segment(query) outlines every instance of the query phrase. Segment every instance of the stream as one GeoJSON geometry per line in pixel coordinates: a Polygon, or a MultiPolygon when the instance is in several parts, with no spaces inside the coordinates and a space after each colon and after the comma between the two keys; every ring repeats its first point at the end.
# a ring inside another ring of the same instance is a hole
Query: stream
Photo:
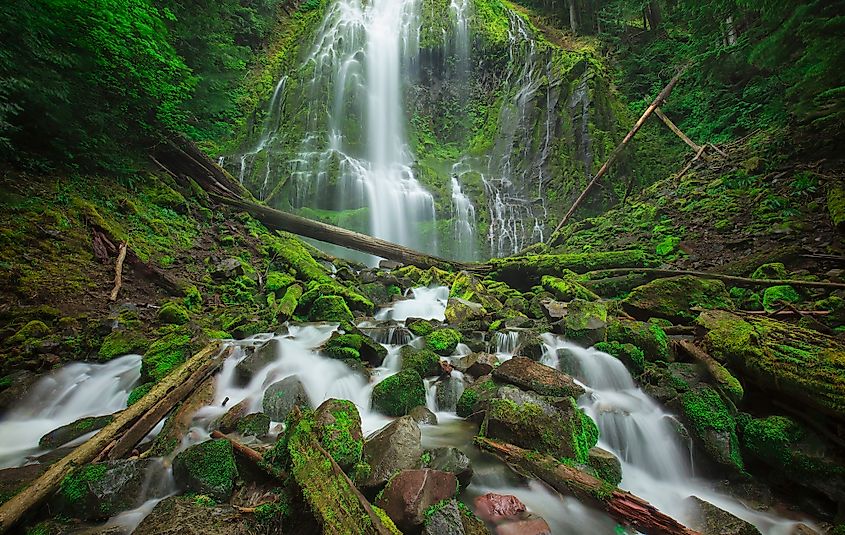
{"type": "MultiPolygon", "coordinates": [[[[573,344],[553,334],[542,335],[546,347],[541,362],[570,373],[587,391],[577,402],[597,423],[600,430],[599,446],[620,457],[624,474],[620,487],[634,492],[681,522],[688,520],[684,498],[695,495],[757,526],[763,534],[788,535],[797,522],[750,509],[736,499],[715,491],[716,483],[696,472],[688,441],[681,436],[675,419],[639,388],[621,362],[606,353],[573,344]]],[[[213,402],[195,413],[192,427],[178,450],[208,439],[216,421],[235,404],[248,399],[253,413],[260,410],[264,389],[282,378],[297,374],[314,406],[329,398],[348,399],[358,407],[365,437],[389,423],[392,419],[371,409],[370,398],[374,384],[401,369],[400,347],[407,343],[421,347],[422,339],[412,335],[402,324],[409,317],[443,320],[449,290],[445,287],[412,289],[407,297],[378,312],[375,319],[358,325],[389,349],[383,366],[374,370],[370,381],[338,360],[327,358],[316,351],[337,328],[336,324],[293,324],[284,326],[279,334],[263,334],[230,343],[236,348],[218,374],[213,402]],[[270,343],[276,356],[242,385],[234,369],[255,347],[270,343]]],[[[42,434],[85,416],[109,414],[125,407],[129,393],[139,380],[140,355],[127,355],[103,364],[72,363],[43,377],[20,404],[0,421],[0,467],[6,468],[38,462],[36,458],[49,452],[37,446],[42,434]]],[[[515,495],[533,512],[547,520],[554,534],[618,533],[616,521],[572,498],[562,497],[540,482],[520,477],[494,456],[481,452],[471,444],[477,427],[454,414],[454,407],[437,407],[433,378],[427,380],[427,406],[438,417],[437,425],[421,425],[423,448],[455,446],[472,459],[474,476],[459,498],[471,505],[475,496],[490,492],[515,495]]],[[[112,518],[108,523],[130,533],[158,501],[177,492],[165,462],[153,477],[168,480],[144,487],[151,490],[138,498],[136,508],[112,518]]],[[[519,341],[519,331],[496,332],[488,348],[501,362],[510,358],[519,341]]],[[[467,346],[460,344],[451,359],[471,352],[467,346]]],[[[453,371],[454,383],[462,390],[462,374],[453,371]]],[[[270,433],[280,427],[273,422],[270,433]]]]}

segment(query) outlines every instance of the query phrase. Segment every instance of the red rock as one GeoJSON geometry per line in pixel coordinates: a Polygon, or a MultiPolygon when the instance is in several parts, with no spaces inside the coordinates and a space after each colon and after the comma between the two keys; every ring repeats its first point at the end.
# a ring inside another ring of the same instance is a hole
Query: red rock
{"type": "Polygon", "coordinates": [[[510,495],[505,495],[489,493],[482,496],[476,497],[474,503],[476,513],[482,520],[493,523],[499,523],[510,517],[512,517],[526,511],[526,507],[517,497],[510,495]]]}
{"type": "Polygon", "coordinates": [[[418,532],[425,519],[424,514],[427,508],[443,500],[451,498],[457,493],[457,480],[455,474],[437,470],[423,469],[421,470],[404,470],[391,479],[377,503],[403,532],[418,532]]]}
{"type": "Polygon", "coordinates": [[[530,514],[513,521],[509,521],[496,526],[495,535],[551,535],[551,530],[546,521],[539,517],[530,514]]]}

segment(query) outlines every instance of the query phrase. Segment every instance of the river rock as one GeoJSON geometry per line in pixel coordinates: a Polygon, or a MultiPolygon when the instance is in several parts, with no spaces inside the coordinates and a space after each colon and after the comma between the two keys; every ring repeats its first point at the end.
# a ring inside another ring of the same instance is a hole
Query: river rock
{"type": "Polygon", "coordinates": [[[373,408],[389,416],[404,416],[414,407],[426,404],[426,392],[424,383],[419,373],[412,369],[407,369],[384,379],[373,387],[372,398],[373,408]]]}
{"type": "Polygon", "coordinates": [[[580,299],[574,299],[566,305],[567,313],[562,319],[552,325],[553,332],[564,335],[567,339],[584,346],[589,346],[604,340],[606,331],[608,317],[606,305],[601,302],[596,302],[580,299]]]}
{"type": "Polygon", "coordinates": [[[545,395],[564,397],[569,396],[577,398],[584,393],[584,389],[580,386],[569,376],[555,369],[536,362],[528,358],[522,357],[514,357],[497,367],[492,374],[495,379],[545,395]]]}
{"type": "Polygon", "coordinates": [[[463,382],[456,377],[451,376],[435,382],[435,395],[437,410],[442,411],[454,412],[459,398],[463,391],[463,382]]]}
{"type": "Polygon", "coordinates": [[[675,322],[687,322],[695,319],[700,314],[692,308],[731,310],[735,308],[722,280],[703,279],[688,275],[658,279],[633,289],[622,303],[623,309],[633,317],[643,320],[654,317],[663,318],[675,322]]]}
{"type": "Polygon", "coordinates": [[[459,325],[469,321],[479,320],[484,319],[487,314],[487,310],[480,304],[471,302],[464,299],[452,297],[448,300],[445,312],[446,321],[451,325],[459,325]]]}
{"type": "Polygon", "coordinates": [[[695,496],[691,496],[685,500],[688,508],[690,520],[689,526],[704,535],[761,535],[759,530],[749,523],[695,496]]]}
{"type": "Polygon", "coordinates": [[[436,425],[438,422],[436,415],[425,406],[421,405],[415,407],[409,412],[409,416],[415,420],[419,424],[432,425],[436,425]]]}
{"type": "Polygon", "coordinates": [[[74,471],[62,481],[61,487],[51,500],[52,512],[86,520],[99,520],[108,518],[121,511],[139,506],[146,498],[163,492],[167,480],[164,467],[157,459],[129,459],[84,465],[74,471]]]}
{"type": "Polygon", "coordinates": [[[40,438],[39,442],[39,446],[46,449],[60,446],[72,441],[89,433],[100,429],[109,424],[113,419],[114,415],[106,415],[102,416],[85,417],[51,431],[40,438]]]}
{"type": "Polygon", "coordinates": [[[165,499],[157,504],[152,511],[140,524],[132,535],[251,535],[256,532],[246,523],[244,515],[228,505],[220,505],[210,506],[197,503],[191,496],[174,496],[165,499]]]}
{"type": "Polygon", "coordinates": [[[281,357],[282,353],[282,345],[279,339],[272,338],[254,350],[253,352],[238,363],[235,368],[235,375],[237,382],[241,385],[246,385],[261,370],[281,357]]]}
{"type": "Polygon", "coordinates": [[[612,453],[599,447],[594,447],[589,450],[588,457],[588,465],[595,470],[598,477],[616,486],[622,481],[622,468],[620,460],[612,453]]]}
{"type": "Polygon", "coordinates": [[[423,460],[424,468],[428,468],[448,472],[455,474],[461,486],[464,487],[468,486],[471,480],[473,473],[471,462],[468,456],[458,449],[453,447],[441,447],[428,450],[423,455],[423,460]]]}
{"type": "Polygon", "coordinates": [[[207,441],[190,447],[177,455],[173,461],[173,477],[179,485],[199,494],[204,494],[218,501],[226,501],[233,491],[234,482],[238,475],[231,443],[224,439],[207,441]]]}
{"type": "Polygon", "coordinates": [[[356,484],[365,488],[373,488],[382,486],[396,473],[405,469],[413,469],[418,467],[423,450],[421,444],[421,433],[418,425],[409,415],[397,419],[366,439],[363,449],[363,459],[371,468],[370,474],[356,484]]]}
{"type": "Polygon", "coordinates": [[[263,412],[269,416],[273,421],[280,422],[284,421],[294,406],[307,407],[311,406],[308,396],[303,385],[296,375],[292,375],[270,385],[265,391],[262,403],[263,412]]]}
{"type": "Polygon", "coordinates": [[[528,358],[535,361],[539,361],[543,356],[546,350],[545,345],[542,339],[539,335],[532,335],[524,338],[519,344],[514,351],[514,355],[528,358]]]}
{"type": "Polygon", "coordinates": [[[513,517],[526,511],[526,506],[516,497],[512,495],[505,495],[493,493],[488,493],[484,495],[476,497],[474,501],[475,512],[484,521],[495,524],[501,523],[509,517],[513,517]]]}
{"type": "Polygon", "coordinates": [[[40,376],[28,370],[22,370],[8,374],[9,385],[0,392],[0,415],[12,408],[23,399],[26,397],[30,389],[37,381],[40,376]]]}
{"type": "Polygon", "coordinates": [[[480,352],[476,352],[463,357],[458,358],[453,360],[453,366],[458,370],[473,377],[480,377],[491,373],[494,367],[498,365],[498,359],[494,354],[480,352]]]}
{"type": "Polygon", "coordinates": [[[542,316],[552,323],[562,320],[568,313],[567,303],[561,302],[550,298],[546,298],[538,301],[539,308],[542,312],[542,316]]]}
{"type": "Polygon", "coordinates": [[[451,499],[436,504],[431,511],[427,513],[422,535],[489,535],[489,530],[481,520],[464,507],[460,507],[455,499],[451,499]]]}
{"type": "Polygon", "coordinates": [[[49,464],[30,464],[18,467],[0,469],[0,499],[5,501],[18,493],[29,485],[34,480],[43,474],[49,468],[49,464]]]}
{"type": "Polygon", "coordinates": [[[226,434],[234,432],[240,419],[247,415],[249,412],[252,401],[249,397],[233,406],[223,415],[217,423],[217,426],[220,431],[226,434]]]}
{"type": "Polygon", "coordinates": [[[268,415],[259,412],[246,415],[237,422],[235,430],[241,435],[245,437],[250,436],[256,437],[260,439],[265,437],[269,431],[271,421],[268,415]]]}
{"type": "Polygon", "coordinates": [[[524,513],[515,519],[506,521],[496,526],[495,535],[551,535],[551,529],[547,522],[539,516],[530,513],[526,514],[524,513]]]}
{"type": "Polygon", "coordinates": [[[317,438],[326,450],[334,459],[343,470],[347,471],[361,460],[363,445],[363,436],[360,416],[356,407],[352,402],[345,400],[329,399],[322,403],[315,412],[315,421],[317,428],[317,438]]]}
{"type": "Polygon", "coordinates": [[[449,472],[427,469],[417,470],[403,470],[391,479],[378,499],[376,505],[383,509],[394,522],[399,529],[406,533],[418,531],[425,519],[424,515],[427,509],[443,500],[451,498],[456,494],[457,482],[455,475],[449,472]]]}

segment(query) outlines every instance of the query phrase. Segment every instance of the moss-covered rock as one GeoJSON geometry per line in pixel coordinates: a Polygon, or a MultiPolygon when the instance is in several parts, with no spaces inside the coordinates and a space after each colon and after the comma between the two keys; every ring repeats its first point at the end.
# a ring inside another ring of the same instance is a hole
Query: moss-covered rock
{"type": "Polygon", "coordinates": [[[772,263],[767,263],[760,266],[752,273],[751,278],[755,279],[774,280],[781,280],[789,278],[788,273],[783,263],[777,262],[772,263]]]}
{"type": "Polygon", "coordinates": [[[743,461],[736,432],[736,421],[730,409],[715,390],[703,385],[683,393],[681,397],[681,405],[685,416],[692,425],[692,431],[710,457],[718,463],[730,469],[740,471],[744,469],[743,461]]]}
{"type": "Polygon", "coordinates": [[[251,436],[259,438],[263,438],[268,434],[271,421],[269,416],[260,412],[249,414],[237,420],[235,428],[236,432],[243,436],[251,436]]]}
{"type": "Polygon", "coordinates": [[[647,267],[656,265],[660,262],[652,255],[648,254],[641,250],[630,250],[593,253],[585,253],[530,255],[491,259],[494,270],[490,277],[507,283],[517,289],[527,289],[541,282],[542,276],[547,275],[558,277],[567,270],[579,273],[605,269],[632,267],[647,267]]]}
{"type": "Polygon", "coordinates": [[[485,310],[499,310],[502,306],[501,302],[491,294],[479,279],[469,273],[462,271],[456,275],[450,289],[449,297],[461,299],[470,302],[480,304],[485,310]]]}
{"type": "Polygon", "coordinates": [[[484,319],[487,315],[487,311],[482,305],[459,298],[452,297],[448,300],[445,312],[445,319],[451,325],[459,325],[469,321],[475,321],[484,319]]]}
{"type": "Polygon", "coordinates": [[[157,314],[157,319],[164,324],[183,325],[188,322],[190,318],[188,310],[181,304],[174,301],[168,301],[160,308],[157,314]]]}
{"type": "Polygon", "coordinates": [[[671,357],[668,337],[663,329],[655,323],[649,323],[625,320],[611,320],[606,328],[607,342],[629,343],[643,350],[645,359],[651,361],[669,361],[671,357]]]}
{"type": "Polygon", "coordinates": [[[287,288],[296,282],[296,279],[288,274],[270,270],[267,275],[264,288],[268,292],[273,293],[280,297],[283,295],[287,288]]]}
{"type": "Polygon", "coordinates": [[[129,354],[140,354],[145,352],[151,342],[143,335],[136,332],[124,330],[115,330],[104,338],[103,342],[98,351],[98,355],[101,360],[110,360],[113,358],[129,354]]]}
{"type": "Polygon", "coordinates": [[[612,453],[598,447],[594,447],[589,450],[587,463],[595,472],[598,477],[614,486],[618,486],[622,479],[622,468],[620,460],[612,453]]]}
{"type": "Polygon", "coordinates": [[[405,323],[406,328],[412,333],[417,336],[426,336],[434,331],[435,327],[431,321],[419,318],[408,318],[405,323]]]}
{"type": "Polygon", "coordinates": [[[53,430],[41,437],[39,441],[39,447],[50,449],[58,447],[84,435],[102,428],[109,424],[113,419],[113,415],[102,415],[82,418],[53,430]]]}
{"type": "Polygon", "coordinates": [[[622,302],[623,308],[630,314],[640,319],[646,319],[652,317],[664,318],[672,321],[687,322],[696,318],[699,314],[692,308],[715,309],[732,309],[734,306],[723,282],[717,280],[703,279],[688,275],[655,280],[645,285],[633,289],[629,296],[622,302]]]}
{"type": "Polygon", "coordinates": [[[564,397],[570,397],[577,398],[584,393],[584,389],[574,381],[571,377],[556,369],[533,361],[524,357],[513,357],[494,369],[492,375],[499,382],[509,384],[547,396],[564,397]]]}
{"type": "Polygon", "coordinates": [[[335,295],[326,295],[315,298],[313,305],[308,312],[308,318],[312,321],[324,321],[337,322],[344,326],[350,324],[355,320],[343,297],[335,295]]]}
{"type": "Polygon", "coordinates": [[[550,276],[542,276],[541,284],[544,289],[554,295],[555,299],[566,302],[576,299],[580,299],[590,301],[596,301],[600,297],[571,278],[564,279],[550,276]]]}
{"type": "Polygon", "coordinates": [[[643,351],[635,345],[628,343],[624,344],[615,342],[602,342],[595,344],[594,349],[607,353],[621,360],[633,373],[638,374],[644,370],[645,359],[643,351]]]}
{"type": "Polygon", "coordinates": [[[797,291],[791,286],[788,285],[770,286],[764,290],[762,299],[764,310],[772,312],[786,305],[799,302],[801,298],[797,291]]]}
{"type": "Polygon", "coordinates": [[[461,341],[461,334],[456,330],[448,328],[439,329],[426,336],[426,348],[442,356],[449,356],[454,352],[457,346],[461,341]]]}
{"type": "Polygon", "coordinates": [[[354,333],[341,334],[336,332],[332,336],[323,347],[323,351],[329,356],[333,358],[342,360],[349,359],[362,360],[375,367],[380,366],[387,355],[387,349],[364,334],[354,333]]]}
{"type": "Polygon", "coordinates": [[[474,414],[479,414],[486,406],[487,402],[494,398],[497,394],[499,386],[490,376],[482,377],[465,388],[457,404],[456,409],[457,415],[466,418],[474,414]]]}
{"type": "Polygon", "coordinates": [[[22,327],[5,341],[7,345],[25,345],[34,340],[40,340],[50,335],[51,330],[43,321],[37,320],[31,320],[22,327]]]}
{"type": "Polygon", "coordinates": [[[155,383],[153,382],[146,382],[136,387],[131,391],[127,401],[127,406],[131,406],[139,400],[145,395],[154,387],[155,383]]]}
{"type": "Polygon", "coordinates": [[[322,403],[315,412],[316,438],[342,469],[348,472],[362,459],[363,445],[363,436],[360,416],[354,404],[346,400],[329,399],[322,403]]]}
{"type": "Polygon", "coordinates": [[[402,359],[401,370],[414,370],[422,377],[429,377],[441,374],[440,358],[437,354],[428,349],[424,349],[418,350],[410,346],[404,346],[400,352],[402,359]]]}
{"type": "Polygon", "coordinates": [[[209,496],[218,501],[224,501],[228,499],[232,492],[238,473],[231,443],[225,439],[211,440],[192,446],[175,457],[173,463],[173,474],[177,483],[196,493],[209,496]]]}
{"type": "Polygon", "coordinates": [[[705,340],[709,354],[738,372],[747,381],[755,384],[758,388],[790,398],[795,402],[837,417],[845,417],[845,345],[836,339],[817,332],[768,318],[758,317],[743,317],[724,311],[709,311],[702,314],[697,322],[708,330],[705,340]]]}
{"type": "Polygon", "coordinates": [[[426,397],[425,387],[422,378],[418,372],[412,369],[406,369],[383,380],[374,387],[372,397],[373,408],[389,416],[403,416],[409,413],[415,406],[425,405],[426,397]]]}
{"type": "Polygon", "coordinates": [[[566,305],[567,312],[563,319],[552,326],[555,332],[562,334],[569,340],[584,345],[591,345],[605,338],[607,319],[607,309],[604,303],[596,301],[589,301],[581,299],[574,299],[566,305]]]}
{"type": "Polygon", "coordinates": [[[827,196],[827,207],[831,221],[837,228],[840,232],[845,231],[845,184],[841,181],[835,181],[830,184],[827,196]]]}
{"type": "Polygon", "coordinates": [[[305,313],[315,305],[317,300],[321,297],[328,296],[339,296],[345,301],[345,305],[350,309],[368,314],[372,313],[374,309],[374,304],[369,299],[355,291],[335,281],[327,283],[325,282],[321,283],[313,282],[309,284],[306,290],[299,299],[297,311],[300,313],[305,313]]]}
{"type": "Polygon", "coordinates": [[[142,381],[147,382],[160,380],[185,361],[197,347],[192,343],[192,337],[189,331],[180,328],[176,328],[171,330],[166,334],[152,343],[144,354],[142,360],[141,371],[142,381]]]}

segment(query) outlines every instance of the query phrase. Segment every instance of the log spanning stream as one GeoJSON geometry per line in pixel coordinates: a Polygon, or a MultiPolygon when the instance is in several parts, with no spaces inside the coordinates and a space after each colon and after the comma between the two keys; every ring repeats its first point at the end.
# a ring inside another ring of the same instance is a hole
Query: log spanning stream
{"type": "MultiPolygon", "coordinates": [[[[715,482],[698,472],[688,442],[681,434],[674,418],[641,390],[618,359],[596,350],[580,347],[552,334],[545,334],[545,353],[540,362],[573,375],[587,390],[577,402],[597,423],[600,430],[599,446],[615,454],[622,462],[622,488],[630,490],[681,522],[689,521],[686,498],[695,495],[749,522],[766,534],[790,534],[797,523],[747,508],[736,499],[717,492],[715,482]]],[[[263,395],[268,386],[292,375],[299,379],[313,407],[330,398],[351,400],[358,408],[365,437],[375,432],[393,420],[371,408],[372,386],[401,368],[401,346],[422,344],[403,325],[408,317],[443,319],[448,291],[446,287],[416,288],[408,298],[381,310],[374,319],[358,325],[389,350],[382,366],[374,370],[370,379],[340,361],[323,356],[318,350],[338,327],[333,324],[290,324],[277,334],[264,334],[229,343],[237,348],[216,377],[213,401],[193,414],[192,428],[176,451],[206,440],[229,408],[245,400],[251,412],[261,411],[263,395]],[[261,346],[268,356],[246,381],[237,366],[261,346]]],[[[128,355],[104,364],[72,363],[42,379],[0,423],[0,468],[16,467],[49,461],[51,450],[38,447],[39,438],[47,432],[85,416],[107,415],[125,407],[129,393],[139,380],[140,356],[128,355]]],[[[554,534],[617,533],[617,523],[602,512],[550,490],[544,483],[518,475],[498,458],[478,450],[471,442],[478,426],[457,416],[454,404],[463,389],[463,376],[455,370],[448,381],[427,380],[427,407],[437,416],[438,424],[421,426],[423,448],[456,447],[471,459],[474,475],[459,497],[472,507],[474,497],[490,492],[516,496],[534,513],[544,518],[554,534]]],[[[159,500],[181,491],[172,480],[167,459],[149,464],[147,479],[136,498],[135,508],[110,519],[107,524],[130,534],[159,500]]],[[[510,359],[520,337],[519,330],[496,334],[488,348],[501,362],[510,359]]],[[[459,344],[450,361],[470,353],[469,347],[459,344]]],[[[80,443],[94,433],[89,434],[61,447],[80,443]]],[[[161,422],[146,440],[151,440],[162,428],[161,422]]],[[[275,421],[270,429],[281,429],[275,421]]]]}

